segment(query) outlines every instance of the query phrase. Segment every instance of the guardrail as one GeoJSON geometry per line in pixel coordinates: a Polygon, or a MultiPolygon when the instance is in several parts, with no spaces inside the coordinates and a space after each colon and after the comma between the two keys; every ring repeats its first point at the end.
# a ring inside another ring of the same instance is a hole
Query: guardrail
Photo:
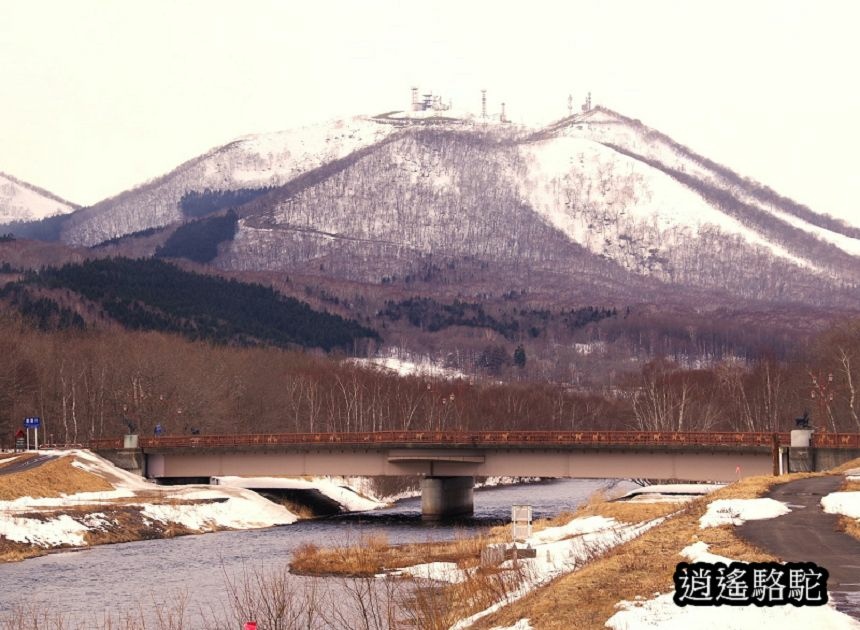
{"type": "MultiPolygon", "coordinates": [[[[140,448],[224,448],[246,446],[309,445],[369,445],[374,444],[397,445],[446,445],[469,446],[494,445],[581,445],[700,446],[785,446],[790,443],[789,433],[616,431],[383,431],[378,432],[250,434],[189,436],[165,436],[139,439],[140,448]]],[[[860,441],[860,434],[826,434],[815,438],[815,446],[856,447],[860,441]]],[[[120,449],[124,446],[122,438],[93,439],[88,445],[94,449],[120,449]]]]}
{"type": "Polygon", "coordinates": [[[860,434],[838,433],[813,433],[812,438],[812,447],[854,448],[860,449],[860,434]]]}

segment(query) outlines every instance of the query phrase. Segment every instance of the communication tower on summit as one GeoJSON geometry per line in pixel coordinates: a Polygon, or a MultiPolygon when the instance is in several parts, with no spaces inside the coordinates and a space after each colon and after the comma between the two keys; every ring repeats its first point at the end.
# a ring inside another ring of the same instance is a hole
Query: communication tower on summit
{"type": "Polygon", "coordinates": [[[569,94],[568,99],[568,106],[569,116],[573,116],[573,101],[572,94],[569,94]]]}
{"type": "Polygon", "coordinates": [[[503,102],[502,101],[501,106],[500,122],[504,123],[508,121],[507,120],[505,110],[505,103],[503,102]]]}
{"type": "Polygon", "coordinates": [[[486,94],[487,90],[486,89],[482,89],[481,91],[482,95],[482,113],[481,115],[483,119],[487,119],[486,98],[486,94]]]}
{"type": "Polygon", "coordinates": [[[444,111],[450,109],[450,99],[449,104],[445,104],[442,100],[441,95],[435,95],[431,92],[423,94],[419,97],[418,87],[411,87],[411,110],[416,112],[425,111],[444,111]]]}
{"type": "Polygon", "coordinates": [[[587,95],[586,99],[582,106],[582,110],[583,112],[587,112],[591,110],[592,108],[592,101],[591,92],[589,91],[587,95]]]}

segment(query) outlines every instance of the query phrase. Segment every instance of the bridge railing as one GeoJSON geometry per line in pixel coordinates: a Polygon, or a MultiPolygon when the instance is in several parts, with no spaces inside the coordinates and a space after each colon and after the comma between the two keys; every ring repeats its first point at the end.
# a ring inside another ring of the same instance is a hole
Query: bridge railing
{"type": "MultiPolygon", "coordinates": [[[[187,436],[164,436],[138,439],[141,448],[218,448],[289,445],[367,445],[376,444],[399,445],[455,445],[459,446],[504,445],[521,446],[534,445],[553,446],[585,445],[694,446],[770,446],[774,444],[789,445],[789,433],[620,431],[383,431],[377,432],[248,434],[187,436]]],[[[856,446],[860,438],[858,434],[827,434],[825,442],[816,436],[816,445],[856,446]]],[[[96,449],[122,449],[122,437],[91,440],[90,447],[96,449]]]]}
{"type": "Polygon", "coordinates": [[[838,433],[813,433],[811,445],[815,447],[854,448],[860,449],[860,434],[838,433]]]}

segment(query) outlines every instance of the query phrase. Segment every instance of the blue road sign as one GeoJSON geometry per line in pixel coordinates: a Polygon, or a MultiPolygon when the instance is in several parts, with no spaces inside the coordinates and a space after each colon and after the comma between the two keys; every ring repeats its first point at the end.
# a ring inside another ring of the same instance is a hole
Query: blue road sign
{"type": "Polygon", "coordinates": [[[24,419],[24,425],[26,429],[35,428],[40,428],[41,419],[38,417],[28,417],[24,419]]]}

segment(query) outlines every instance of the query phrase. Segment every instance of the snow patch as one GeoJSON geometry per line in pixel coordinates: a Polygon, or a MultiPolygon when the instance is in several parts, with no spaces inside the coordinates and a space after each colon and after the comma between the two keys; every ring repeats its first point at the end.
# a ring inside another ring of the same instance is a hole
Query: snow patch
{"type": "Polygon", "coordinates": [[[467,572],[459,568],[456,563],[450,562],[432,562],[406,567],[396,572],[399,574],[407,574],[417,578],[426,579],[451,583],[459,583],[464,581],[468,576],[467,572]]]}
{"type": "Polygon", "coordinates": [[[840,514],[851,518],[860,519],[860,491],[850,491],[848,492],[835,492],[827,495],[821,499],[821,504],[825,512],[833,514],[840,514]]]}
{"type": "Polygon", "coordinates": [[[709,545],[701,540],[688,546],[681,550],[680,555],[686,558],[691,562],[703,562],[712,563],[721,562],[727,565],[733,561],[729,558],[708,552],[709,545]]]}
{"type": "Polygon", "coordinates": [[[758,498],[754,499],[722,499],[711,502],[708,506],[707,513],[700,518],[700,528],[705,528],[730,524],[735,526],[743,524],[746,520],[758,520],[774,518],[786,514],[791,511],[785,503],[769,498],[758,498]]]}
{"type": "Polygon", "coordinates": [[[438,365],[428,357],[414,357],[408,356],[404,358],[399,356],[389,355],[390,356],[361,359],[348,359],[355,364],[390,371],[402,376],[419,376],[449,380],[462,379],[468,379],[467,375],[459,370],[438,365]]]}

